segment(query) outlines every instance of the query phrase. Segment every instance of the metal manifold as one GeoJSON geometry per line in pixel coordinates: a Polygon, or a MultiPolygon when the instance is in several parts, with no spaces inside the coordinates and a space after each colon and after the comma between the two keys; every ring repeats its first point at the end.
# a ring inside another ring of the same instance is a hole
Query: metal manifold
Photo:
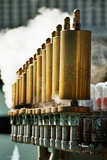
{"type": "Polygon", "coordinates": [[[85,111],[86,113],[82,113],[85,110],[81,110],[81,113],[80,112],[69,112],[60,111],[60,107],[56,108],[54,107],[50,107],[52,108],[40,109],[41,108],[33,109],[27,109],[23,108],[19,110],[15,110],[14,112],[10,111],[9,113],[10,117],[11,131],[11,140],[15,142],[31,144],[48,148],[52,148],[65,151],[79,153],[88,153],[93,154],[102,155],[106,156],[107,150],[107,145],[106,147],[107,141],[107,112],[89,112],[89,110],[85,111]]]}

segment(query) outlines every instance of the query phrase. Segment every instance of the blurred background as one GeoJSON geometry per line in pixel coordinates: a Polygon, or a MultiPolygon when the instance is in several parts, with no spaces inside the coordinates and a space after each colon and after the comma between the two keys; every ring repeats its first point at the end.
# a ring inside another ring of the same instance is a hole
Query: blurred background
{"type": "Polygon", "coordinates": [[[51,8],[57,8],[61,10],[63,12],[67,12],[70,14],[72,14],[74,9],[77,8],[79,8],[81,12],[81,19],[82,29],[90,29],[94,31],[93,33],[93,37],[96,37],[96,35],[100,38],[107,39],[106,26],[107,28],[107,1],[105,0],[80,0],[37,0],[0,0],[0,30],[8,28],[13,28],[18,27],[24,25],[26,25],[28,20],[31,19],[32,19],[39,14],[38,11],[38,9],[42,7],[51,8]]]}
{"type": "MultiPolygon", "coordinates": [[[[81,28],[87,30],[92,30],[92,66],[91,71],[92,69],[92,74],[91,83],[95,84],[101,81],[103,82],[107,80],[107,26],[107,0],[0,0],[0,34],[2,35],[3,32],[3,36],[0,36],[1,41],[0,42],[0,46],[3,41],[5,37],[5,33],[7,34],[10,29],[12,31],[22,26],[25,27],[28,25],[28,22],[41,14],[39,11],[40,8],[45,7],[44,12],[48,9],[50,9],[49,11],[56,8],[56,9],[60,10],[60,13],[66,12],[66,15],[68,15],[72,16],[74,8],[75,9],[76,8],[80,9],[81,15],[81,28]]],[[[4,98],[5,92],[4,94],[5,88],[3,91],[3,85],[6,84],[5,80],[2,75],[2,78],[1,76],[1,71],[3,75],[3,65],[0,65],[0,70],[1,68],[0,77],[0,134],[0,159],[3,160],[11,159],[12,160],[32,160],[37,159],[37,148],[36,146],[20,144],[16,144],[10,141],[9,132],[10,134],[9,118],[7,114],[9,109],[7,107],[7,103],[5,103],[5,96],[4,98]]],[[[74,159],[80,159],[79,155],[77,154],[71,156],[74,159]]],[[[2,52],[2,50],[6,50],[2,47],[0,49],[0,53],[1,57],[3,56],[4,52],[2,52]]],[[[93,156],[94,159],[100,159],[102,160],[107,158],[93,156]]],[[[83,159],[88,158],[86,154],[84,154],[81,158],[83,159]]],[[[92,154],[89,158],[89,159],[92,158],[92,154]]],[[[50,24],[47,26],[50,27],[50,24]]],[[[46,16],[48,17],[48,13],[46,16]]],[[[43,25],[42,21],[41,24],[43,25]]],[[[3,46],[7,47],[6,45],[3,46]]],[[[7,57],[6,54],[5,57],[7,57]]],[[[7,76],[6,79],[8,79],[7,76]]],[[[5,45],[5,40],[4,43],[5,45]]],[[[9,49],[12,47],[8,48],[9,49]]]]}

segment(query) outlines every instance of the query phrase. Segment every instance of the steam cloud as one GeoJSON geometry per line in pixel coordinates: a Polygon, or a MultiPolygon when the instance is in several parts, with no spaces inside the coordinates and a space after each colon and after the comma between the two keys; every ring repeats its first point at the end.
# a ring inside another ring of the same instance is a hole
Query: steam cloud
{"type": "Polygon", "coordinates": [[[106,80],[107,81],[106,77],[107,75],[107,47],[105,42],[100,40],[99,41],[97,40],[93,40],[92,43],[92,57],[91,72],[91,83],[94,83],[95,84],[102,81],[102,82],[105,81],[106,80]],[[105,78],[105,80],[103,79],[105,78]]]}
{"type": "MultiPolygon", "coordinates": [[[[15,82],[16,78],[16,71],[32,56],[36,53],[36,49],[42,46],[40,45],[45,42],[45,39],[51,36],[51,32],[55,30],[57,24],[63,24],[63,21],[66,16],[70,17],[72,22],[72,16],[67,13],[62,13],[60,10],[56,9],[51,9],[41,8],[39,11],[39,15],[32,20],[29,21],[26,27],[22,26],[17,28],[3,31],[0,32],[0,55],[1,53],[0,62],[1,75],[5,84],[3,88],[3,89],[5,93],[6,103],[9,108],[11,108],[12,94],[12,84],[15,82]]],[[[96,83],[102,80],[106,73],[106,66],[107,62],[106,58],[107,58],[104,53],[106,52],[107,48],[104,44],[99,42],[93,41],[92,46],[92,68],[91,66],[92,72],[92,78],[91,82],[95,84],[96,83]]],[[[56,101],[60,102],[57,96],[55,101],[56,101]]]]}
{"type": "Polygon", "coordinates": [[[12,84],[15,82],[16,78],[16,72],[31,56],[36,53],[37,48],[41,47],[41,44],[44,43],[46,38],[51,37],[51,35],[52,31],[56,30],[56,25],[61,24],[63,24],[63,21],[66,16],[72,17],[67,13],[63,13],[59,10],[57,9],[51,9],[41,8],[39,11],[39,15],[32,20],[29,21],[27,26],[25,27],[23,26],[18,28],[2,31],[1,30],[0,37],[0,55],[1,55],[0,59],[0,63],[1,75],[3,80],[5,84],[3,88],[3,89],[5,93],[6,103],[9,108],[11,108],[12,94],[12,84]]]}

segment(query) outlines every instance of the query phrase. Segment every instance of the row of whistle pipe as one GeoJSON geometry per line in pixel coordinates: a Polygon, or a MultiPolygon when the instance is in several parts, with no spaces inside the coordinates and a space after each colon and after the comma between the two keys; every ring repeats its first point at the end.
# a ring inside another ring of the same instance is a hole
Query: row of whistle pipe
{"type": "Polygon", "coordinates": [[[107,145],[106,147],[107,139],[107,112],[101,113],[102,112],[81,113],[59,113],[57,107],[51,107],[49,108],[45,108],[27,109],[25,108],[17,109],[14,111],[9,111],[11,128],[11,140],[15,142],[31,144],[36,145],[43,147],[56,149],[70,152],[85,153],[105,155],[107,154],[107,145]]]}
{"type": "Polygon", "coordinates": [[[59,95],[59,98],[64,100],[65,99],[90,99],[90,77],[91,55],[91,31],[80,30],[80,12],[78,9],[74,10],[73,27],[74,30],[70,30],[70,18],[66,17],[64,20],[64,31],[61,25],[56,25],[56,31],[52,31],[52,38],[47,38],[45,43],[42,44],[41,48],[37,48],[37,54],[34,54],[34,57],[29,59],[23,66],[23,68],[20,68],[17,72],[18,77],[16,81],[12,86],[12,108],[16,109],[24,107],[26,108],[39,107],[43,102],[46,106],[46,103],[53,101],[56,95],[59,95]]]}

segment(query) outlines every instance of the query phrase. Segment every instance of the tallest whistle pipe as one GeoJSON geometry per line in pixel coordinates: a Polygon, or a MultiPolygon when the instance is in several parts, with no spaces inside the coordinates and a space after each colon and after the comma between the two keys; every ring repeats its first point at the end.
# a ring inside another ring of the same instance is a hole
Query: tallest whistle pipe
{"type": "Polygon", "coordinates": [[[73,26],[74,30],[70,30],[70,21],[69,17],[66,17],[64,20],[64,30],[61,31],[61,42],[60,61],[60,78],[59,97],[61,99],[82,99],[86,100],[90,99],[90,78],[91,58],[91,31],[81,30],[80,29],[80,12],[78,9],[74,10],[73,26]]]}

